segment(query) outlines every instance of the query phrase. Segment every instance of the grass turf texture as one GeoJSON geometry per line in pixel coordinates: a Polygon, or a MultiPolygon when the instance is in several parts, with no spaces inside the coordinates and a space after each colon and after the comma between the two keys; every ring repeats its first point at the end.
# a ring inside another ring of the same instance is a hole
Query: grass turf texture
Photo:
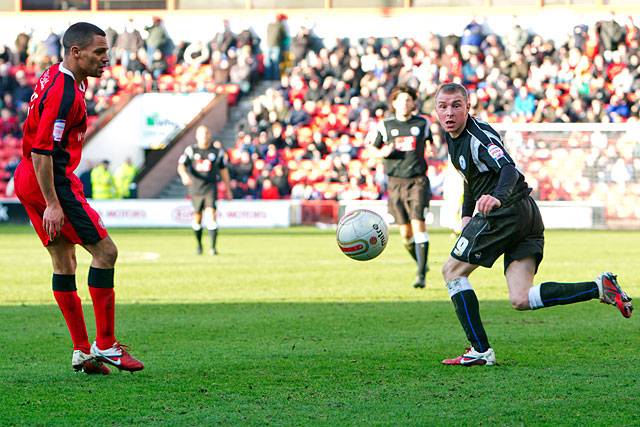
{"type": "MultiPolygon", "coordinates": [[[[438,271],[454,242],[447,233],[431,233],[430,269],[427,290],[411,289],[414,268],[395,231],[385,252],[378,259],[363,263],[350,260],[337,250],[332,233],[307,228],[269,231],[223,230],[219,239],[220,257],[195,256],[190,230],[113,230],[111,234],[121,250],[116,274],[117,334],[146,363],[146,370],[133,375],[117,372],[105,378],[72,373],[70,366],[71,349],[67,329],[50,293],[50,260],[28,227],[0,227],[0,344],[4,353],[0,361],[0,425],[191,425],[202,424],[265,425],[637,425],[640,368],[638,314],[627,321],[613,308],[594,301],[524,313],[510,309],[500,261],[490,270],[477,270],[471,280],[479,297],[485,325],[500,365],[489,369],[440,366],[441,358],[458,355],[466,343],[438,271]]],[[[632,295],[640,296],[640,232],[550,232],[537,282],[589,280],[604,269],[619,273],[622,286],[632,295]]],[[[77,281],[91,338],[95,329],[86,283],[89,257],[80,249],[77,281]]]]}

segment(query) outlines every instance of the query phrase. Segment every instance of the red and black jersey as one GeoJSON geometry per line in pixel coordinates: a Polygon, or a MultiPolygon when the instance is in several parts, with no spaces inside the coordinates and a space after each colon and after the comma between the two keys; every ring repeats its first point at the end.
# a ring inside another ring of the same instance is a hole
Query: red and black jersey
{"type": "Polygon", "coordinates": [[[23,150],[23,157],[30,161],[32,152],[52,156],[54,168],[54,176],[62,177],[71,175],[78,165],[80,161],[86,128],[86,107],[84,96],[87,81],[76,82],[72,72],[67,69],[61,63],[52,66],[45,71],[37,82],[29,104],[28,115],[24,125],[23,150]]]}
{"type": "Polygon", "coordinates": [[[38,80],[29,104],[29,112],[24,125],[23,158],[15,171],[15,192],[26,210],[37,233],[45,246],[52,242],[43,226],[43,217],[47,204],[41,191],[31,158],[33,153],[52,156],[55,192],[65,215],[61,233],[69,242],[77,244],[94,244],[109,235],[97,212],[88,204],[83,192],[83,186],[78,177],[73,173],[80,161],[86,128],[86,107],[84,99],[86,80],[77,84],[72,73],[61,64],[57,64],[46,70],[38,80]]]}

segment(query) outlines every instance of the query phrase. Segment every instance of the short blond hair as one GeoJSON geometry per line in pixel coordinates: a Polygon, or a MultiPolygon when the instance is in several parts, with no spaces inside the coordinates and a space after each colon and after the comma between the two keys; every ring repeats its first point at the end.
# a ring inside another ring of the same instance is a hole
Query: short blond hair
{"type": "Polygon", "coordinates": [[[444,83],[439,86],[437,90],[435,95],[435,99],[437,99],[440,93],[448,93],[446,94],[460,93],[463,97],[466,104],[468,101],[468,93],[465,87],[460,84],[456,83],[444,83]]]}

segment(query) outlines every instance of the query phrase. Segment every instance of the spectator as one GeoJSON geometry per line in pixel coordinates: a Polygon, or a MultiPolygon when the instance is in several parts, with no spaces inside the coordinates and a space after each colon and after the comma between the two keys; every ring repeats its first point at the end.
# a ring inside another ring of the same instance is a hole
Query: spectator
{"type": "Polygon", "coordinates": [[[518,95],[515,100],[513,113],[516,118],[528,120],[532,118],[536,108],[535,103],[535,99],[533,95],[529,93],[528,89],[523,85],[519,90],[518,95]]]}
{"type": "Polygon", "coordinates": [[[310,30],[304,26],[301,26],[300,30],[292,40],[291,43],[291,50],[294,59],[294,63],[299,63],[307,54],[310,49],[310,30]]]}
{"type": "Polygon", "coordinates": [[[210,43],[211,51],[217,51],[225,53],[232,47],[236,47],[236,36],[231,30],[229,21],[226,18],[223,22],[223,31],[216,33],[210,43]]]}
{"type": "Polygon", "coordinates": [[[3,64],[12,64],[13,62],[13,54],[9,47],[1,43],[0,44],[0,65],[3,64]]]}
{"type": "Polygon", "coordinates": [[[249,178],[247,181],[246,185],[246,189],[244,193],[244,199],[255,200],[260,198],[260,189],[259,191],[257,180],[254,178],[249,178]]]}
{"type": "Polygon", "coordinates": [[[267,53],[266,62],[265,79],[270,80],[278,80],[280,77],[280,66],[285,39],[287,37],[286,28],[283,22],[286,18],[286,15],[279,14],[274,21],[267,26],[267,53]]]}
{"type": "Polygon", "coordinates": [[[27,63],[28,55],[28,47],[30,43],[30,36],[24,32],[20,32],[16,37],[15,44],[17,60],[17,63],[23,65],[27,63]]]}
{"type": "Polygon", "coordinates": [[[20,127],[17,116],[10,111],[10,110],[6,108],[2,108],[0,111],[0,138],[10,135],[16,137],[21,136],[21,132],[20,127]]]}
{"type": "Polygon", "coordinates": [[[17,85],[15,78],[11,74],[11,67],[10,63],[0,63],[0,99],[2,99],[6,93],[12,94],[17,85]]]}
{"type": "Polygon", "coordinates": [[[158,80],[160,76],[168,73],[168,69],[169,65],[164,55],[161,50],[155,50],[152,55],[151,62],[149,68],[155,80],[158,80]]]}
{"type": "Polygon", "coordinates": [[[213,81],[217,84],[225,84],[229,82],[230,74],[230,65],[228,57],[219,51],[213,51],[211,55],[211,61],[210,59],[213,81]]]}
{"type": "Polygon", "coordinates": [[[468,60],[471,55],[478,55],[480,46],[484,39],[482,25],[477,22],[474,17],[469,24],[464,28],[460,43],[460,49],[461,55],[464,60],[468,60]]]}
{"type": "Polygon", "coordinates": [[[611,98],[609,104],[606,109],[607,116],[611,122],[616,122],[625,121],[629,116],[630,111],[624,96],[615,94],[611,98]]]}
{"type": "Polygon", "coordinates": [[[44,45],[46,50],[46,54],[50,59],[50,63],[54,64],[60,61],[61,55],[61,40],[60,36],[53,31],[51,28],[48,36],[44,40],[44,45]]]}
{"type": "Polygon", "coordinates": [[[237,58],[234,64],[230,66],[229,75],[229,79],[230,83],[236,84],[244,95],[249,92],[251,88],[251,84],[253,67],[253,60],[251,56],[251,51],[249,46],[246,46],[241,49],[237,50],[237,58]]]}
{"type": "Polygon", "coordinates": [[[122,66],[123,66],[126,70],[131,53],[137,53],[144,46],[144,42],[138,30],[134,28],[133,21],[130,19],[125,25],[124,31],[118,35],[115,46],[116,51],[116,55],[122,66]]]}
{"type": "Polygon", "coordinates": [[[146,67],[139,58],[137,52],[131,52],[129,55],[129,59],[127,62],[127,66],[125,67],[127,71],[135,74],[139,74],[146,71],[146,67]]]}
{"type": "Polygon", "coordinates": [[[94,167],[91,172],[91,181],[93,197],[95,199],[113,199],[116,195],[116,190],[113,176],[109,170],[110,160],[104,160],[94,167]]]}
{"type": "Polygon", "coordinates": [[[278,190],[280,198],[285,198],[289,196],[291,192],[291,186],[290,186],[287,174],[284,167],[280,164],[274,166],[273,171],[273,175],[271,179],[274,185],[278,190]]]}
{"type": "Polygon", "coordinates": [[[604,52],[617,50],[620,43],[624,43],[625,33],[623,28],[616,20],[615,14],[612,12],[609,20],[603,20],[598,23],[600,41],[602,45],[604,52]]]}
{"type": "Polygon", "coordinates": [[[296,126],[304,125],[308,123],[310,119],[310,115],[303,108],[303,103],[301,99],[295,99],[293,103],[293,108],[291,111],[287,120],[287,124],[291,125],[295,127],[296,126]]]}
{"type": "Polygon", "coordinates": [[[13,90],[12,96],[15,103],[15,108],[20,109],[21,105],[25,103],[29,104],[28,103],[33,93],[32,85],[28,81],[24,70],[18,70],[15,75],[16,84],[13,90]]]}
{"type": "Polygon", "coordinates": [[[233,174],[233,178],[242,183],[246,184],[251,176],[253,175],[254,164],[248,151],[243,151],[240,156],[239,164],[235,165],[232,165],[231,172],[233,174]]]}
{"type": "Polygon", "coordinates": [[[261,199],[268,200],[275,200],[280,199],[280,195],[277,187],[274,186],[271,180],[268,178],[263,181],[262,186],[261,195],[261,199]]]}
{"type": "Polygon", "coordinates": [[[152,25],[145,28],[148,33],[148,36],[146,40],[146,48],[147,56],[146,54],[147,62],[151,60],[154,51],[160,50],[165,56],[171,54],[175,46],[165,28],[162,19],[159,17],[152,17],[152,25]]]}
{"type": "Polygon", "coordinates": [[[113,66],[117,64],[117,56],[115,47],[117,42],[118,34],[116,30],[110,26],[105,29],[107,43],[109,47],[110,65],[113,66]]]}
{"type": "Polygon", "coordinates": [[[134,180],[138,172],[137,168],[132,163],[131,159],[127,158],[116,170],[113,177],[115,186],[116,197],[128,199],[135,195],[135,185],[134,180]]]}

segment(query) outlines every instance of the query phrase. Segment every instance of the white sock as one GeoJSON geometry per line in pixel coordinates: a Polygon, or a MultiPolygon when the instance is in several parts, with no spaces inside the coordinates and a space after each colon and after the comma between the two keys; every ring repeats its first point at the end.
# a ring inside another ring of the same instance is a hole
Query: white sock
{"type": "Polygon", "coordinates": [[[418,244],[425,243],[429,241],[429,236],[427,232],[421,232],[419,233],[415,233],[414,238],[416,244],[418,244]]]}
{"type": "Polygon", "coordinates": [[[538,286],[534,286],[529,289],[529,298],[528,296],[530,308],[533,310],[545,307],[541,298],[540,289],[540,285],[536,285],[538,286]]]}
{"type": "Polygon", "coordinates": [[[473,290],[471,285],[467,277],[459,277],[446,283],[450,297],[452,297],[456,294],[465,290],[473,290]]]}

